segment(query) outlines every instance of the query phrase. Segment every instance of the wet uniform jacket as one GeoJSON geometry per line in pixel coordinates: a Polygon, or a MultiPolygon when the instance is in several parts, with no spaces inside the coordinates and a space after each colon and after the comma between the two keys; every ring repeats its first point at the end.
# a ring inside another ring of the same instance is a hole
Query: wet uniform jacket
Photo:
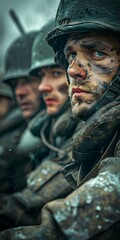
{"type": "Polygon", "coordinates": [[[19,141],[21,135],[24,130],[25,130],[26,126],[25,121],[23,117],[19,108],[13,108],[11,111],[0,120],[0,144],[8,144],[13,145],[15,146],[19,141]]]}
{"type": "Polygon", "coordinates": [[[4,231],[0,234],[0,239],[19,240],[17,239],[36,240],[85,240],[89,239],[96,240],[116,240],[120,239],[120,160],[120,106],[119,102],[112,102],[98,111],[89,118],[74,138],[73,145],[73,160],[71,169],[63,169],[63,172],[67,180],[73,184],[76,189],[65,198],[51,202],[45,205],[39,217],[39,224],[35,226],[15,228],[4,231]],[[76,169],[78,168],[78,177],[74,182],[72,176],[72,169],[76,169]],[[67,171],[71,174],[70,180],[67,175],[67,171]]]}
{"type": "MultiPolygon", "coordinates": [[[[16,147],[19,142],[20,138],[26,127],[26,124],[21,112],[18,108],[13,108],[9,113],[0,120],[0,192],[9,191],[11,191],[11,188],[14,189],[14,183],[16,181],[17,181],[16,184],[17,186],[20,179],[15,178],[15,171],[18,176],[22,170],[23,172],[22,168],[20,171],[20,167],[22,167],[19,165],[17,173],[16,171],[18,164],[16,160],[16,154],[15,149],[16,147]],[[9,177],[14,175],[14,182],[12,176],[11,178],[9,177]]],[[[20,184],[19,187],[21,188],[20,184]]]]}
{"type": "MultiPolygon", "coordinates": [[[[39,115],[40,120],[41,118],[41,113],[42,111],[26,123],[24,119],[21,114],[21,112],[19,109],[15,109],[15,111],[11,112],[4,121],[1,122],[1,128],[0,130],[1,136],[0,140],[1,144],[1,157],[0,162],[1,166],[0,171],[1,171],[0,178],[0,192],[3,193],[12,193],[21,190],[26,184],[26,178],[27,174],[31,172],[36,166],[34,162],[34,157],[37,160],[40,138],[37,137],[33,135],[29,129],[29,124],[39,115]],[[27,142],[26,140],[27,137],[27,142]]],[[[45,151],[44,151],[42,156],[42,151],[40,147],[41,159],[42,159],[44,155],[45,151]]]]}
{"type": "Polygon", "coordinates": [[[39,147],[40,151],[47,149],[47,157],[41,160],[41,155],[39,156],[40,158],[37,162],[39,165],[31,172],[27,178],[27,186],[21,192],[15,193],[12,195],[1,195],[0,202],[1,207],[0,212],[0,230],[11,227],[23,225],[28,225],[35,224],[39,223],[39,213],[44,204],[52,200],[59,198],[64,197],[73,190],[62,176],[60,172],[61,168],[71,161],[71,151],[73,131],[76,131],[78,122],[73,118],[70,107],[66,112],[64,112],[61,116],[54,119],[49,118],[44,115],[44,121],[39,120],[39,130],[38,127],[38,122],[35,127],[35,121],[34,124],[34,130],[32,129],[33,123],[30,127],[34,133],[40,131],[40,140],[39,147]],[[41,121],[42,128],[40,128],[40,123],[41,121]],[[47,136],[49,132],[49,137],[47,136]]]}

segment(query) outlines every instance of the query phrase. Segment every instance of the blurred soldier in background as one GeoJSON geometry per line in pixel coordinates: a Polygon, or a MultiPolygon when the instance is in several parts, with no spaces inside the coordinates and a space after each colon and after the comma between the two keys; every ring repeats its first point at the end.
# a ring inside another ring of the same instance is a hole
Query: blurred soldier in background
{"type": "Polygon", "coordinates": [[[38,78],[33,77],[29,76],[29,71],[28,73],[31,63],[31,53],[32,47],[34,40],[37,35],[38,31],[33,31],[35,32],[31,32],[27,33],[20,37],[12,43],[8,50],[6,55],[5,66],[5,74],[2,80],[12,86],[15,96],[17,103],[18,104],[25,119],[28,120],[34,116],[40,109],[40,94],[38,90],[38,85],[39,83],[38,78]]]}
{"type": "MultiPolygon", "coordinates": [[[[4,182],[4,184],[1,184],[0,191],[13,192],[25,185],[25,175],[33,169],[32,164],[28,158],[22,154],[16,152],[16,147],[20,141],[20,139],[27,126],[28,122],[36,114],[43,109],[43,105],[38,88],[39,81],[37,78],[29,76],[29,70],[31,63],[31,51],[34,40],[37,35],[37,31],[33,31],[35,32],[30,32],[23,35],[13,42],[10,46],[7,52],[5,62],[5,73],[2,79],[3,82],[10,85],[13,88],[14,96],[17,102],[16,106],[12,109],[6,117],[4,123],[4,132],[2,124],[2,132],[0,140],[3,150],[1,153],[0,161],[1,165],[0,171],[2,172],[1,178],[1,182],[4,182]],[[3,161],[6,165],[4,167],[3,161]]],[[[39,144],[39,139],[34,137],[33,136],[33,141],[35,144],[39,144]]],[[[32,138],[30,141],[32,142],[32,138]]]]}

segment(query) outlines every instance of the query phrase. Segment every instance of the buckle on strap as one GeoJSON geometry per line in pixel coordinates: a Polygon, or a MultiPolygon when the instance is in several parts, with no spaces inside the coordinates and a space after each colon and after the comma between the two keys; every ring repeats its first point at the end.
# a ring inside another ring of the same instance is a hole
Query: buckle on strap
{"type": "Polygon", "coordinates": [[[72,188],[75,189],[77,188],[77,182],[73,176],[74,173],[78,170],[79,170],[79,164],[75,162],[73,162],[71,163],[66,165],[65,167],[60,170],[60,171],[63,175],[64,177],[72,188]]]}

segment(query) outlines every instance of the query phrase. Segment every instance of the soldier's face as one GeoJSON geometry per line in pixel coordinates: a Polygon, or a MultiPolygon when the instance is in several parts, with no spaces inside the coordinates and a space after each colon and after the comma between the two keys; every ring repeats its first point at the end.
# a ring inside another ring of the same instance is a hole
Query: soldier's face
{"type": "Polygon", "coordinates": [[[9,98],[2,96],[0,96],[0,117],[1,119],[4,115],[8,114],[6,113],[10,110],[11,104],[11,100],[9,98]]]}
{"type": "Polygon", "coordinates": [[[117,72],[119,66],[120,60],[120,44],[118,40],[111,36],[105,35],[101,35],[97,33],[93,33],[89,34],[84,34],[83,36],[77,35],[71,35],[66,44],[64,51],[66,57],[68,62],[68,70],[67,70],[70,82],[69,89],[69,94],[71,101],[72,109],[75,116],[80,117],[84,115],[98,100],[101,97],[108,87],[111,81],[117,72]]]}
{"type": "Polygon", "coordinates": [[[66,101],[68,97],[68,86],[66,78],[66,74],[64,70],[58,67],[43,67],[45,68],[41,68],[39,74],[41,81],[39,87],[39,91],[42,93],[45,104],[46,104],[47,112],[50,115],[54,115],[58,113],[63,105],[66,101]]]}
{"type": "Polygon", "coordinates": [[[26,120],[33,116],[40,108],[40,94],[38,90],[39,81],[38,78],[33,77],[29,77],[27,78],[23,78],[17,79],[15,87],[15,93],[17,102],[21,109],[23,115],[26,120]]]}

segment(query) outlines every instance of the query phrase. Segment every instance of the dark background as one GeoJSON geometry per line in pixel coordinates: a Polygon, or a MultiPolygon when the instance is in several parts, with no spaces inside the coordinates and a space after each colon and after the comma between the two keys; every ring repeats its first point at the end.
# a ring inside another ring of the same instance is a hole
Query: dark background
{"type": "Polygon", "coordinates": [[[33,29],[40,29],[45,22],[51,18],[55,16],[58,5],[59,4],[59,0],[0,0],[0,72],[4,72],[4,59],[6,51],[11,42],[16,38],[20,36],[20,32],[19,31],[13,22],[8,13],[10,9],[14,9],[16,12],[22,24],[26,31],[29,31],[33,29]]]}

